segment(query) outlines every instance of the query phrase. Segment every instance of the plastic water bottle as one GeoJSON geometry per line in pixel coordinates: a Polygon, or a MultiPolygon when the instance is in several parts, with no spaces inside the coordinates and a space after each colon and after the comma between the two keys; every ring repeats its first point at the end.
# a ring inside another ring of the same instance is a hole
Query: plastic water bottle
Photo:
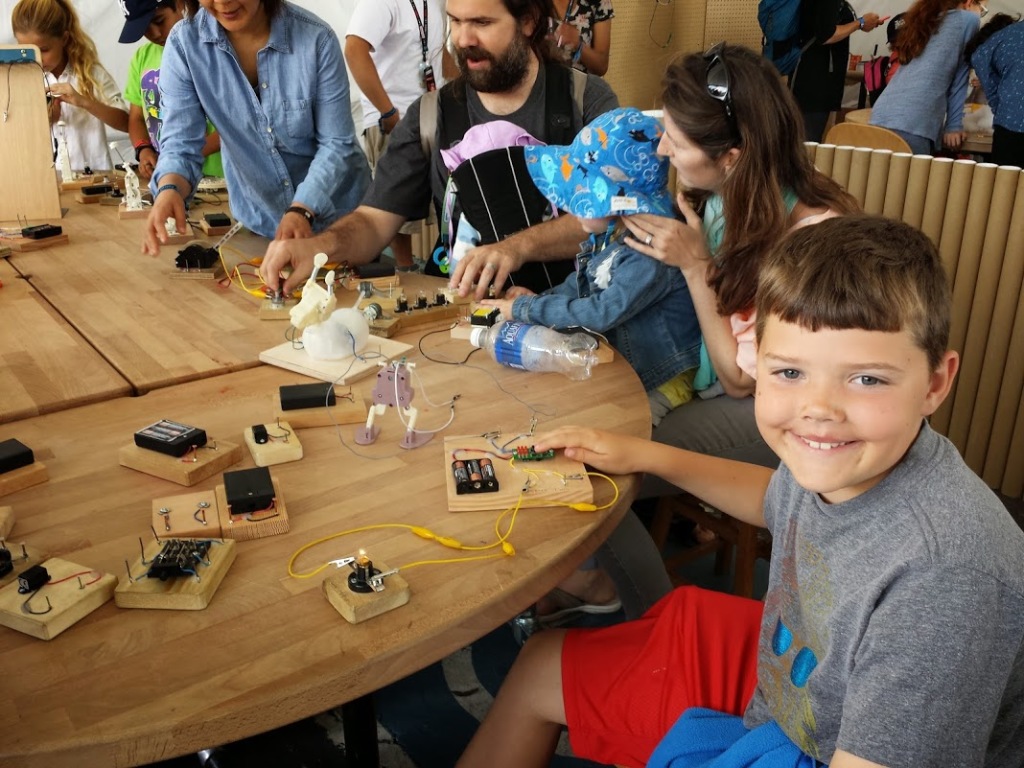
{"type": "Polygon", "coordinates": [[[596,364],[596,340],[585,333],[563,334],[543,326],[507,321],[488,327],[477,327],[472,330],[470,340],[474,346],[486,349],[495,361],[506,366],[529,371],[563,373],[574,381],[590,378],[592,366],[596,364]]]}

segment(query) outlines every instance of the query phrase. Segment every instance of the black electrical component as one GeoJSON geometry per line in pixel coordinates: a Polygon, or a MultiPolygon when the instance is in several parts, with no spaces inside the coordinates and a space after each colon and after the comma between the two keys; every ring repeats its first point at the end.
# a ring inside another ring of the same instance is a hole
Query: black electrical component
{"type": "Polygon", "coordinates": [[[47,583],[50,579],[48,572],[43,566],[36,564],[27,569],[18,576],[18,592],[24,594],[37,590],[47,583]]]}
{"type": "Polygon", "coordinates": [[[473,326],[490,327],[495,324],[500,313],[497,307],[479,307],[472,312],[470,316],[470,324],[473,326]]]}
{"type": "Polygon", "coordinates": [[[380,262],[373,262],[353,267],[352,269],[356,277],[365,279],[370,278],[386,277],[395,275],[395,269],[393,265],[387,264],[380,262]]]}
{"type": "Polygon", "coordinates": [[[316,407],[333,406],[337,403],[332,383],[313,383],[315,384],[287,385],[280,387],[280,396],[281,410],[286,411],[316,407]]]}
{"type": "Polygon", "coordinates": [[[13,570],[12,556],[10,550],[0,545],[0,577],[6,576],[8,574],[13,570]]]}
{"type": "Polygon", "coordinates": [[[407,298],[403,292],[399,294],[395,301],[395,312],[399,313],[408,311],[409,307],[407,298]]]}
{"type": "Polygon", "coordinates": [[[253,435],[254,442],[258,444],[266,444],[269,440],[268,432],[265,425],[261,424],[256,424],[251,427],[253,435]]]}
{"type": "Polygon", "coordinates": [[[57,236],[62,234],[62,227],[49,224],[41,224],[22,228],[21,232],[23,237],[37,240],[57,236]]]}
{"type": "Polygon", "coordinates": [[[197,566],[208,559],[207,554],[213,542],[200,540],[169,539],[164,541],[161,551],[150,561],[146,576],[150,578],[156,578],[163,581],[184,576],[195,575],[197,566]]]}
{"type": "Polygon", "coordinates": [[[92,195],[107,194],[113,191],[114,186],[110,184],[96,184],[98,185],[83,186],[81,190],[82,195],[92,195]]]}
{"type": "Polygon", "coordinates": [[[495,475],[493,464],[489,458],[478,459],[457,460],[452,462],[452,470],[455,482],[457,494],[490,493],[499,491],[499,485],[495,475]]]}
{"type": "Polygon", "coordinates": [[[134,441],[137,446],[175,457],[183,456],[193,449],[207,445],[207,436],[204,430],[187,425],[167,420],[162,420],[137,431],[134,435],[134,441]]]}
{"type": "Polygon", "coordinates": [[[26,446],[16,439],[12,438],[0,442],[0,474],[8,472],[23,467],[32,465],[34,462],[34,455],[31,449],[26,446]]]}
{"type": "Polygon", "coordinates": [[[214,266],[219,257],[217,251],[213,248],[207,247],[197,243],[193,243],[180,250],[175,258],[175,267],[182,270],[208,269],[214,266]]]}
{"type": "Polygon", "coordinates": [[[215,212],[204,214],[204,218],[208,226],[215,227],[231,226],[231,221],[229,216],[223,213],[215,212]]]}
{"type": "Polygon", "coordinates": [[[261,467],[223,473],[226,500],[232,516],[246,515],[270,509],[275,502],[275,493],[269,469],[261,467]]]}

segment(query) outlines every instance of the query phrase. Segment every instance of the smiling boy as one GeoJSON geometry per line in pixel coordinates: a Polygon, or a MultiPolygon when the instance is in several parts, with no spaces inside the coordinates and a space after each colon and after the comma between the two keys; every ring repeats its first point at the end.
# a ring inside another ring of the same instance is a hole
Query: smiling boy
{"type": "MultiPolygon", "coordinates": [[[[759,429],[783,462],[777,472],[696,454],[648,441],[570,427],[537,437],[534,449],[565,448],[566,455],[608,472],[653,472],[738,518],[769,528],[775,540],[765,604],[692,588],[676,589],[640,620],[600,630],[539,633],[526,645],[460,765],[543,765],[565,723],[576,755],[606,763],[641,766],[683,712],[697,706],[743,716],[746,728],[776,727],[803,755],[839,768],[882,766],[1021,766],[1024,757],[1024,535],[990,490],[967,468],[952,445],[925,423],[948,394],[959,363],[957,353],[947,350],[950,306],[948,285],[935,249],[922,233],[898,221],[851,215],[798,230],[779,246],[762,268],[757,299],[758,365],[756,415],[759,429]]],[[[681,752],[708,744],[679,738],[681,752]]]]}

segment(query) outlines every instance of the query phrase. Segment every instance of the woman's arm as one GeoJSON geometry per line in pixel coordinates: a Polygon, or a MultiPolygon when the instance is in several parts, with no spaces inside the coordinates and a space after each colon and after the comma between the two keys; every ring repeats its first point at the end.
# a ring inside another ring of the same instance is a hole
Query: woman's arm
{"type": "Polygon", "coordinates": [[[584,44],[580,51],[580,61],[589,73],[601,76],[606,74],[609,66],[611,35],[611,19],[595,22],[592,28],[593,37],[590,45],[584,44]]]}

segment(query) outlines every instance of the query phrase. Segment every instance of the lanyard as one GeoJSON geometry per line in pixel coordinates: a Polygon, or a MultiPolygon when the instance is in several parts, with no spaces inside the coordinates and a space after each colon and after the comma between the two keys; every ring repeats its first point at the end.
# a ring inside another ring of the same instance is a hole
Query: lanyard
{"type": "Polygon", "coordinates": [[[564,18],[564,20],[567,24],[570,20],[570,16],[572,11],[573,4],[573,0],[568,0],[567,6],[564,18]]]}
{"type": "Polygon", "coordinates": [[[428,56],[428,0],[423,0],[423,11],[422,20],[414,0],[409,0],[419,29],[419,34],[421,45],[421,53],[423,62],[426,63],[428,56]]]}

